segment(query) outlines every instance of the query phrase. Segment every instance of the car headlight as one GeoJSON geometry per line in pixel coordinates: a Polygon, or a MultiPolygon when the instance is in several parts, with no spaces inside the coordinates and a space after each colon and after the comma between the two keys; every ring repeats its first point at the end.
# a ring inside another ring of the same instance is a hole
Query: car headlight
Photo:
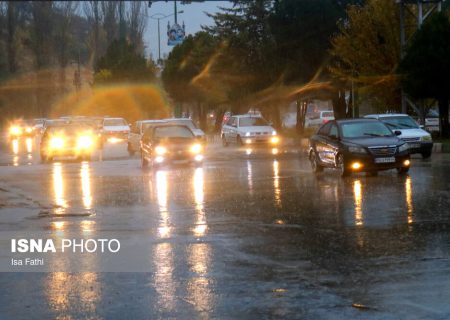
{"type": "Polygon", "coordinates": [[[59,149],[64,147],[64,139],[60,137],[52,137],[50,141],[50,148],[55,149],[59,149]]]}
{"type": "Polygon", "coordinates": [[[405,143],[401,145],[398,147],[399,152],[403,152],[408,150],[409,148],[409,147],[408,143],[405,143]]]}
{"type": "Polygon", "coordinates": [[[249,132],[248,132],[244,135],[247,137],[248,137],[252,134],[249,132]]]}
{"type": "Polygon", "coordinates": [[[89,136],[80,136],[78,139],[77,144],[78,148],[86,149],[91,147],[93,145],[93,141],[91,137],[89,136]]]}
{"type": "Polygon", "coordinates": [[[273,144],[277,144],[279,141],[279,137],[277,136],[273,136],[270,140],[271,143],[273,144]]]}
{"type": "Polygon", "coordinates": [[[33,128],[29,127],[27,127],[25,131],[28,133],[31,133],[33,130],[33,128]]]}
{"type": "Polygon", "coordinates": [[[167,151],[167,149],[165,147],[161,146],[157,146],[155,149],[155,153],[158,155],[164,155],[167,151]]]}
{"type": "Polygon", "coordinates": [[[196,144],[192,145],[192,146],[190,150],[193,153],[200,153],[202,149],[202,146],[199,144],[196,144]]]}
{"type": "Polygon", "coordinates": [[[431,135],[426,135],[421,137],[421,141],[430,142],[432,141],[432,139],[431,135]]]}
{"type": "Polygon", "coordinates": [[[15,135],[19,135],[21,134],[21,130],[20,127],[14,126],[12,127],[11,127],[9,131],[11,133],[9,134],[15,135]]]}
{"type": "Polygon", "coordinates": [[[364,148],[359,146],[349,146],[348,149],[349,152],[352,153],[366,154],[367,152],[368,151],[364,148]]]}
{"type": "Polygon", "coordinates": [[[275,136],[277,135],[277,133],[274,129],[274,131],[272,131],[272,135],[275,136]]]}

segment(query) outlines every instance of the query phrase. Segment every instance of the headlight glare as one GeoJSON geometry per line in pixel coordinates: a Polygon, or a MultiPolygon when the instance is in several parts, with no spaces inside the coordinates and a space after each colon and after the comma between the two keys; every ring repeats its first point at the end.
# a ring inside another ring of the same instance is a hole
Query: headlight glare
{"type": "Polygon", "coordinates": [[[16,135],[20,135],[21,134],[21,130],[20,127],[14,126],[10,128],[10,134],[16,135]]]}
{"type": "Polygon", "coordinates": [[[52,137],[50,141],[50,148],[55,149],[60,149],[64,147],[64,139],[61,137],[52,137]]]}
{"type": "Polygon", "coordinates": [[[155,149],[155,153],[158,155],[164,155],[167,151],[167,149],[165,147],[161,146],[157,146],[155,149]]]}
{"type": "Polygon", "coordinates": [[[248,137],[252,134],[249,132],[248,132],[244,135],[247,137],[248,137]]]}
{"type": "Polygon", "coordinates": [[[85,148],[90,148],[93,144],[92,138],[88,136],[80,136],[78,139],[77,144],[78,148],[87,149],[85,148]]]}
{"type": "Polygon", "coordinates": [[[201,152],[202,148],[203,147],[199,144],[196,144],[192,145],[191,149],[190,149],[192,153],[197,153],[201,152]]]}
{"type": "Polygon", "coordinates": [[[274,129],[274,131],[272,131],[272,135],[275,136],[277,135],[277,133],[274,129]]]}

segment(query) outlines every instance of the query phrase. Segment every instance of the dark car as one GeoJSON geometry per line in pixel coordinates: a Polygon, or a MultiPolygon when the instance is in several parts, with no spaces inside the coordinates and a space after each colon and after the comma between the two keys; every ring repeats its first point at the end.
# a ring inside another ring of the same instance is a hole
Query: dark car
{"type": "Polygon", "coordinates": [[[203,160],[203,147],[201,143],[188,126],[171,124],[162,124],[148,128],[144,133],[141,140],[141,155],[142,167],[147,167],[149,164],[153,166],[174,163],[194,163],[201,164],[203,160]]]}
{"type": "Polygon", "coordinates": [[[40,146],[40,157],[43,162],[50,161],[57,157],[64,157],[68,156],[75,157],[81,160],[82,159],[90,160],[91,156],[96,144],[96,136],[93,132],[91,127],[80,124],[70,124],[55,122],[49,122],[42,136],[40,146]]]}
{"type": "Polygon", "coordinates": [[[334,168],[339,169],[342,176],[346,176],[354,172],[368,172],[374,174],[381,170],[397,169],[398,173],[407,173],[410,167],[410,157],[408,149],[408,144],[401,140],[383,123],[374,119],[349,119],[345,120],[334,120],[327,123],[322,126],[315,135],[310,138],[309,158],[314,172],[321,172],[325,168],[334,168]]]}

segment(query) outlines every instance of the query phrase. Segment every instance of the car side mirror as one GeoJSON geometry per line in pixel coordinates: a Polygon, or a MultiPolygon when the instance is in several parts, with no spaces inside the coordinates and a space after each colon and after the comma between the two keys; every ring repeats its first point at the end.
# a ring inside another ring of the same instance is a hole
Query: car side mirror
{"type": "Polygon", "coordinates": [[[394,133],[396,136],[400,136],[402,134],[401,131],[397,130],[395,130],[394,133]]]}
{"type": "Polygon", "coordinates": [[[426,127],[423,125],[419,125],[419,128],[424,129],[426,127]]]}

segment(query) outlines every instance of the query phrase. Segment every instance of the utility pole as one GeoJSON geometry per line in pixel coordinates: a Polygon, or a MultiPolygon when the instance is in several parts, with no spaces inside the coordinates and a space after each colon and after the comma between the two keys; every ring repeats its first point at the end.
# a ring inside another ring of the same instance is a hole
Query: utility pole
{"type": "MultiPolygon", "coordinates": [[[[420,28],[425,20],[435,11],[441,12],[442,8],[442,2],[445,0],[395,0],[400,6],[400,23],[401,59],[404,57],[407,44],[411,36],[406,34],[406,19],[407,15],[414,18],[416,22],[415,27],[416,27],[414,32],[420,28]]],[[[415,105],[409,100],[402,87],[401,94],[401,101],[402,113],[407,113],[407,106],[408,104],[412,107],[417,111],[419,111],[415,105]]]]}
{"type": "Polygon", "coordinates": [[[178,2],[174,1],[174,16],[175,24],[177,24],[177,3],[178,2]]]}

